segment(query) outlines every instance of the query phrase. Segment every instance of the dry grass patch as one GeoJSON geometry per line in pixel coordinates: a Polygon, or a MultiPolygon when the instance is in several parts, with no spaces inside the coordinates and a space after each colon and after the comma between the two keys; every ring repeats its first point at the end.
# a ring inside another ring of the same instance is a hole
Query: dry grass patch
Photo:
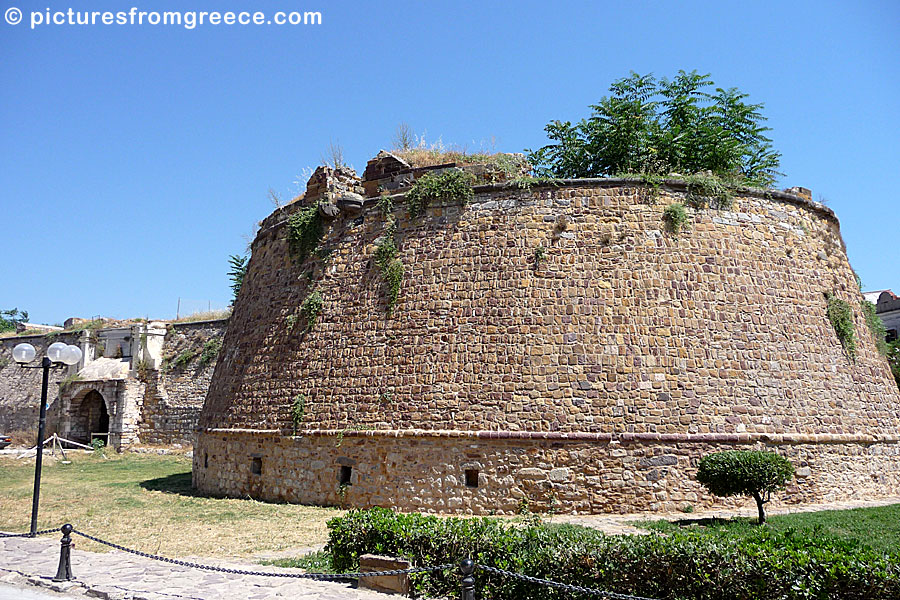
{"type": "MultiPolygon", "coordinates": [[[[272,552],[320,545],[327,541],[326,520],[344,513],[339,509],[259,502],[251,499],[216,498],[199,495],[191,487],[190,460],[183,456],[163,455],[70,453],[72,464],[66,465],[46,455],[43,471],[39,529],[53,528],[70,521],[77,529],[137,550],[171,556],[245,557],[262,552],[272,552]]],[[[0,531],[26,532],[30,519],[34,460],[4,458],[0,459],[0,531]]],[[[103,552],[108,549],[76,537],[79,549],[103,552]]]]}
{"type": "Polygon", "coordinates": [[[184,323],[225,319],[231,316],[232,311],[229,307],[221,310],[203,311],[184,316],[172,321],[172,323],[184,323]]]}

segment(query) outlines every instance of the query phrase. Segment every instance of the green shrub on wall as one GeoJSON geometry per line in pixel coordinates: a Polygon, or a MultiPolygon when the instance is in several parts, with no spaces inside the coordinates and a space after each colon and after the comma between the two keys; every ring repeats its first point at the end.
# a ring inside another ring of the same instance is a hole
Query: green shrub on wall
{"type": "Polygon", "coordinates": [[[291,416],[294,436],[299,429],[301,424],[305,417],[306,413],[306,407],[307,399],[305,395],[299,393],[293,400],[291,407],[291,416]]]}
{"type": "Polygon", "coordinates": [[[877,314],[875,304],[864,299],[860,302],[860,306],[869,330],[880,354],[887,357],[889,348],[886,339],[886,329],[881,319],[877,314]]]}
{"type": "Polygon", "coordinates": [[[458,202],[465,204],[474,197],[473,186],[475,179],[473,175],[458,169],[453,169],[438,174],[428,173],[417,179],[406,195],[406,207],[410,216],[414,217],[424,213],[427,207],[437,202],[458,202]]]}
{"type": "MultiPolygon", "coordinates": [[[[701,598],[705,600],[794,600],[818,598],[889,599],[900,597],[900,560],[850,542],[826,537],[811,529],[777,532],[762,526],[742,537],[712,536],[701,530],[677,531],[665,535],[609,536],[595,530],[575,526],[543,524],[531,519],[518,524],[486,518],[446,518],[417,514],[398,514],[382,508],[351,512],[328,522],[330,533],[328,546],[336,572],[356,570],[360,554],[369,553],[409,558],[414,566],[455,564],[468,557],[480,564],[555,581],[618,593],[670,599],[701,598]]],[[[559,600],[573,598],[572,593],[480,571],[476,575],[476,597],[482,600],[559,600]]],[[[415,592],[433,597],[454,597],[460,588],[455,570],[411,577],[415,592]]]]}
{"type": "Polygon", "coordinates": [[[310,293],[303,302],[300,308],[300,312],[304,317],[306,321],[306,330],[309,331],[313,328],[320,313],[323,307],[323,299],[321,293],[317,290],[310,293]]]}
{"type": "Polygon", "coordinates": [[[826,313],[845,352],[851,360],[855,360],[857,353],[857,342],[852,310],[850,304],[845,301],[838,298],[832,294],[826,293],[827,307],[826,313]]]}
{"type": "Polygon", "coordinates": [[[213,338],[206,341],[200,355],[199,364],[198,362],[200,368],[204,368],[213,362],[217,357],[221,348],[222,343],[220,338],[213,338]]]}
{"type": "Polygon", "coordinates": [[[677,236],[688,222],[688,217],[684,206],[679,203],[674,203],[665,207],[663,214],[663,218],[670,232],[677,236]]]}
{"type": "Polygon", "coordinates": [[[289,216],[287,229],[289,247],[292,254],[301,262],[311,253],[315,250],[321,239],[324,229],[317,205],[312,205],[301,209],[289,216]]]}

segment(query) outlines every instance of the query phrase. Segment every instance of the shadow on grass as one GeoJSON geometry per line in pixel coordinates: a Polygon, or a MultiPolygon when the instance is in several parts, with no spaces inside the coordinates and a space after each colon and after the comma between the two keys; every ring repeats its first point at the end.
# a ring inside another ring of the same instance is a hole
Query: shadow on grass
{"type": "Polygon", "coordinates": [[[139,484],[141,488],[151,491],[156,491],[190,497],[199,497],[206,498],[212,496],[200,492],[192,487],[192,480],[191,471],[183,473],[179,473],[157,478],[141,481],[139,484]]]}

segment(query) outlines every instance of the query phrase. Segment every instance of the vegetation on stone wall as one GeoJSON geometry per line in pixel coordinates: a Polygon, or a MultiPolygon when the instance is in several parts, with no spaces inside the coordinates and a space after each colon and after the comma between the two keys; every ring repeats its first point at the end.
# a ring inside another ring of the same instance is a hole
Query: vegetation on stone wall
{"type": "Polygon", "coordinates": [[[689,205],[695,208],[705,208],[709,207],[726,209],[731,207],[736,184],[725,180],[709,171],[686,176],[682,178],[687,185],[687,195],[686,200],[689,205]]]}
{"type": "Polygon", "coordinates": [[[213,362],[217,357],[221,348],[222,342],[220,338],[211,338],[205,342],[201,352],[198,364],[201,369],[204,368],[213,362]]]}
{"type": "Polygon", "coordinates": [[[899,389],[900,387],[900,339],[887,344],[887,357],[894,379],[899,389]]]}
{"type": "Polygon", "coordinates": [[[424,213],[428,206],[436,202],[459,202],[464,205],[473,198],[474,175],[458,169],[452,169],[439,173],[428,173],[417,179],[407,192],[405,197],[407,210],[410,216],[414,217],[424,213]]]}
{"type": "Polygon", "coordinates": [[[855,360],[857,353],[857,341],[852,310],[850,304],[845,301],[838,298],[830,293],[826,293],[827,307],[826,314],[846,354],[851,360],[855,360]]]}
{"type": "Polygon", "coordinates": [[[387,194],[383,194],[378,201],[378,207],[386,220],[387,226],[384,234],[377,245],[374,255],[374,260],[380,274],[387,301],[387,313],[391,313],[398,299],[405,270],[404,265],[398,256],[398,249],[395,241],[397,229],[397,223],[393,215],[394,208],[393,201],[387,194]]]}
{"type": "Polygon", "coordinates": [[[291,416],[294,436],[299,429],[301,424],[305,417],[307,400],[306,396],[302,394],[299,394],[294,397],[291,407],[291,416]]]}
{"type": "MultiPolygon", "coordinates": [[[[740,536],[717,535],[702,528],[669,531],[664,535],[610,536],[596,530],[570,525],[545,524],[534,518],[515,523],[487,518],[448,518],[418,514],[400,514],[381,508],[349,513],[329,521],[331,566],[338,571],[354,571],[362,553],[406,557],[416,566],[459,563],[464,558],[473,558],[477,563],[544,579],[617,593],[656,598],[702,598],[708,600],[807,600],[812,598],[887,599],[900,597],[900,555],[882,552],[856,542],[831,536],[812,528],[783,531],[757,526],[740,536]]],[[[571,597],[571,593],[480,571],[476,578],[476,597],[485,600],[555,600],[571,597]]],[[[450,570],[410,578],[417,596],[450,597],[459,592],[458,574],[450,570]]]]}
{"type": "Polygon", "coordinates": [[[292,255],[301,262],[305,260],[309,254],[313,252],[318,245],[324,232],[323,223],[316,204],[302,208],[289,216],[287,227],[289,247],[292,255]]]}
{"type": "Polygon", "coordinates": [[[398,251],[394,239],[394,233],[396,229],[396,223],[392,223],[376,248],[374,257],[375,263],[379,270],[384,287],[387,301],[387,310],[389,315],[398,300],[405,269],[402,262],[397,256],[398,251]]]}
{"type": "Polygon", "coordinates": [[[229,260],[230,270],[229,268],[228,276],[231,281],[231,288],[233,293],[232,306],[236,300],[243,283],[249,263],[249,256],[245,255],[230,255],[229,260]]]}
{"type": "Polygon", "coordinates": [[[688,220],[688,216],[685,207],[680,203],[674,203],[665,207],[663,211],[663,218],[670,232],[677,236],[687,224],[688,220]]]}
{"type": "Polygon", "coordinates": [[[59,392],[64,394],[65,390],[75,383],[82,380],[82,378],[77,372],[69,375],[59,382],[59,392]]]}
{"type": "Polygon", "coordinates": [[[866,323],[878,350],[882,355],[887,356],[889,348],[886,339],[886,329],[881,319],[876,312],[876,305],[864,299],[860,303],[861,310],[864,316],[866,323]]]}
{"type": "Polygon", "coordinates": [[[300,307],[300,313],[305,318],[306,324],[306,330],[309,331],[313,328],[317,319],[323,308],[323,298],[321,294],[318,290],[314,290],[306,297],[300,307]]]}
{"type": "Polygon", "coordinates": [[[592,107],[592,115],[574,124],[568,121],[553,121],[544,128],[552,143],[527,154],[536,175],[569,178],[612,176],[623,173],[688,174],[709,171],[727,180],[740,180],[750,185],[770,186],[778,173],[780,154],[772,148],[771,141],[764,133],[770,130],[763,125],[762,104],[750,104],[745,101],[748,96],[734,88],[715,88],[710,75],[681,70],[672,80],[634,73],[613,83],[610,87],[611,94],[592,107]]]}
{"type": "Polygon", "coordinates": [[[178,354],[174,358],[171,363],[175,369],[184,369],[199,355],[199,351],[193,348],[188,348],[183,350],[178,354]]]}
{"type": "Polygon", "coordinates": [[[702,457],[699,463],[696,479],[714,495],[723,497],[738,496],[746,496],[753,497],[757,504],[759,524],[763,524],[765,520],[764,504],[769,502],[773,493],[784,488],[794,475],[794,468],[787,459],[774,452],[739,450],[713,453],[702,457]]]}

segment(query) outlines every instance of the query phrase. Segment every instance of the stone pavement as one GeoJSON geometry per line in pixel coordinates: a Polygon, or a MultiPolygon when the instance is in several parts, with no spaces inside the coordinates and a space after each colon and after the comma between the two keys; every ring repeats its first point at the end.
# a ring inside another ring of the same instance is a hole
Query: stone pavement
{"type": "MultiPolygon", "coordinates": [[[[387,596],[368,590],[357,590],[347,584],[219,573],[173,565],[116,551],[108,553],[95,553],[78,550],[79,538],[73,535],[72,568],[76,582],[52,583],[59,562],[59,535],[48,535],[36,539],[24,538],[0,538],[0,582],[21,586],[27,584],[42,586],[58,592],[65,592],[67,597],[90,597],[108,600],[270,600],[288,598],[299,600],[384,600],[387,596]]],[[[253,564],[227,563],[223,561],[197,560],[205,564],[267,572],[289,572],[293,570],[253,564]]]]}

